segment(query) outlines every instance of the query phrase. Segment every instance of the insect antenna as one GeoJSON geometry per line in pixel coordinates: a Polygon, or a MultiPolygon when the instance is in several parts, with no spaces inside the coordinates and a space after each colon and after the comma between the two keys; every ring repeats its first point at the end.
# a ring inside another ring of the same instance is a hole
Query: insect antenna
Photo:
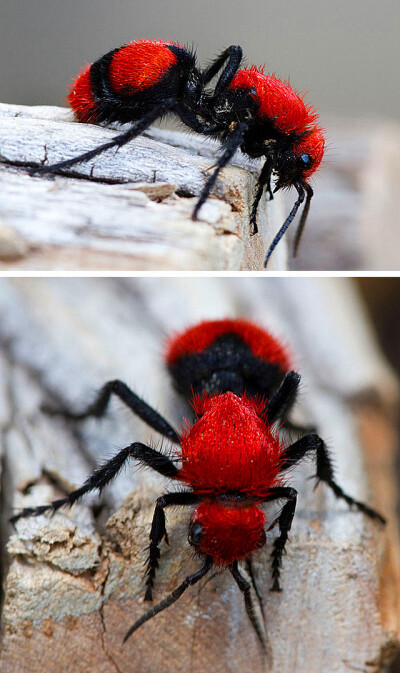
{"type": "Polygon", "coordinates": [[[266,622],[264,607],[262,597],[257,586],[254,575],[252,563],[250,558],[246,558],[246,569],[250,578],[252,585],[258,601],[259,606],[263,619],[264,625],[266,622]]]}
{"type": "MultiPolygon", "coordinates": [[[[276,235],[269,248],[265,259],[264,266],[266,268],[270,257],[273,251],[292,222],[299,208],[305,197],[304,192],[303,186],[299,183],[295,183],[295,187],[299,194],[299,196],[294,205],[291,211],[280,229],[276,235]]],[[[308,206],[306,216],[309,208],[309,201],[311,197],[307,192],[308,206]]],[[[303,220],[303,216],[301,219],[300,225],[303,220]]],[[[306,221],[304,219],[303,228],[306,221]]]]}
{"type": "Polygon", "coordinates": [[[297,228],[293,248],[293,253],[294,257],[296,257],[303,232],[309,212],[311,199],[313,196],[313,191],[310,185],[304,183],[304,188],[307,193],[305,204],[303,210],[299,224],[297,228]]]}
{"type": "Polygon", "coordinates": [[[245,607],[249,620],[252,625],[261,646],[263,652],[266,656],[268,653],[267,648],[260,624],[257,618],[251,596],[251,588],[249,582],[243,577],[238,568],[238,563],[236,560],[230,568],[232,575],[244,596],[245,607]]]}
{"type": "Polygon", "coordinates": [[[199,571],[185,578],[185,580],[167,597],[147,612],[132,625],[122,640],[124,644],[136,630],[146,622],[153,618],[157,614],[165,609],[178,600],[184,592],[190,585],[194,585],[196,583],[204,576],[208,573],[213,564],[213,559],[209,556],[207,556],[204,565],[199,571]]]}

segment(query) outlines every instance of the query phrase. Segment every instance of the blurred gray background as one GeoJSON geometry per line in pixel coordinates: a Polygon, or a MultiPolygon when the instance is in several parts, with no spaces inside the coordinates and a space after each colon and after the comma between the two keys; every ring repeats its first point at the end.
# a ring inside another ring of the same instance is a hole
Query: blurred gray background
{"type": "Polygon", "coordinates": [[[308,100],[320,109],[323,121],[326,116],[349,116],[354,118],[395,119],[399,118],[400,4],[397,0],[303,0],[299,2],[292,0],[204,0],[197,2],[190,0],[112,0],[3,0],[0,15],[0,58],[2,70],[0,85],[0,101],[10,103],[63,105],[68,83],[86,62],[91,62],[107,51],[125,42],[142,37],[166,39],[195,45],[201,63],[205,63],[228,44],[241,44],[249,63],[266,64],[266,69],[290,80],[298,90],[309,90],[308,100]]]}

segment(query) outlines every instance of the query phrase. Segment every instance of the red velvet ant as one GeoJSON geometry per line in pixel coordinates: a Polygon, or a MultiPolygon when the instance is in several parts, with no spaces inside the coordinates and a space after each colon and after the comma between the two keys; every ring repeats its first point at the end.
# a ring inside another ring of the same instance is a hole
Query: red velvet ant
{"type": "Polygon", "coordinates": [[[286,348],[267,331],[245,320],[221,320],[201,323],[170,339],[166,354],[167,365],[178,391],[190,399],[195,413],[194,423],[184,425],[180,433],[121,381],[109,381],[101,390],[93,404],[81,413],[47,407],[47,412],[77,420],[104,415],[112,393],[116,395],[138,416],[154,429],[179,447],[175,453],[180,467],[169,457],[149,446],[136,442],[126,447],[94,472],[81,487],[66,497],[47,505],[23,509],[10,520],[14,523],[22,517],[36,516],[48,511],[54,512],[64,505],[72,505],[89,491],[103,489],[119,472],[127,459],[133,458],[168,478],[182,483],[186,489],[167,493],[157,499],[150,534],[149,557],[146,572],[146,600],[151,600],[155,575],[159,564],[161,540],[168,540],[164,510],[171,506],[188,506],[193,508],[188,531],[188,540],[203,561],[202,568],[187,577],[172,593],[137,620],[127,632],[124,642],[144,623],[179,599],[185,590],[205,576],[213,565],[229,569],[243,595],[247,614],[261,644],[266,649],[262,631],[254,609],[251,593],[252,584],[263,615],[263,606],[253,573],[251,556],[265,545],[267,523],[263,505],[272,501],[284,501],[283,508],[267,529],[280,528],[272,549],[272,591],[280,591],[280,572],[282,559],[296,507],[297,491],[286,485],[286,472],[311,453],[316,459],[316,480],[325,482],[337,496],[367,515],[384,523],[384,518],[370,507],[346,494],[336,482],[329,452],[323,440],[314,432],[309,432],[287,447],[279,436],[276,422],[290,425],[287,416],[295,400],[301,377],[291,369],[291,358],[286,348]],[[239,568],[240,561],[245,562],[251,584],[244,578],[239,568]]]}
{"type": "Polygon", "coordinates": [[[291,211],[270,246],[265,261],[265,267],[273,250],[293,220],[301,203],[306,200],[296,235],[295,252],[305,224],[313,192],[308,180],[320,165],[324,152],[324,137],[322,129],[315,125],[317,114],[290,85],[254,66],[247,69],[239,69],[242,59],[241,46],[230,46],[204,70],[198,70],[195,54],[179,44],[154,40],[139,40],[114,49],[83,70],[72,86],[68,99],[78,121],[93,123],[107,122],[134,123],[129,130],[118,135],[111,141],[78,156],[52,165],[34,168],[31,173],[54,173],[91,159],[110,148],[122,146],[140,134],[158,119],[169,113],[174,113],[189,128],[199,133],[222,141],[223,149],[214,171],[204,186],[192,216],[195,221],[201,207],[209,196],[221,169],[229,163],[238,147],[251,158],[265,157],[265,162],[259,176],[250,218],[253,234],[257,233],[257,209],[265,186],[272,200],[271,176],[274,170],[278,176],[274,191],[294,186],[298,193],[298,197],[291,211]],[[205,87],[220,73],[213,91],[205,87]]]}

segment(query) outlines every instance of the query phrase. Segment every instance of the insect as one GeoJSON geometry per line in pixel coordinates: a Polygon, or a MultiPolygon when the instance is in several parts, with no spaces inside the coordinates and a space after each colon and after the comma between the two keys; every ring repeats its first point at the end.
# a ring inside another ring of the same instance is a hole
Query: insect
{"type": "Polygon", "coordinates": [[[259,175],[250,217],[252,233],[257,233],[257,209],[265,187],[271,200],[275,191],[293,186],[297,191],[298,197],[291,211],[270,245],[265,261],[265,267],[274,249],[293,220],[301,204],[305,202],[296,237],[295,252],[305,225],[313,192],[308,180],[320,165],[324,152],[324,133],[315,123],[318,115],[289,84],[255,66],[240,69],[243,49],[239,46],[229,46],[205,69],[199,70],[194,52],[176,43],[142,39],[124,45],[111,51],[86,67],[76,78],[69,94],[68,99],[78,121],[89,123],[130,123],[131,128],[92,150],[52,165],[42,165],[31,170],[31,174],[55,173],[91,159],[113,147],[121,147],[140,134],[158,119],[173,112],[189,129],[222,142],[222,151],[212,174],[205,183],[191,218],[196,220],[200,209],[208,197],[221,169],[229,163],[238,148],[252,158],[264,157],[265,161],[259,175]],[[270,182],[274,171],[278,175],[274,191],[270,182]],[[214,88],[209,84],[218,75],[214,88]]]}
{"type": "Polygon", "coordinates": [[[202,579],[213,566],[228,568],[244,597],[245,608],[262,648],[267,647],[252,599],[252,587],[263,615],[263,606],[252,568],[252,555],[266,544],[266,531],[277,527],[279,532],[273,543],[271,552],[272,580],[271,590],[280,591],[280,575],[282,560],[296,508],[297,491],[286,484],[286,472],[311,453],[316,459],[316,480],[325,482],[336,495],[368,516],[384,522],[383,517],[370,507],[346,494],[336,482],[329,453],[324,441],[313,431],[288,445],[280,438],[276,422],[286,422],[299,387],[300,375],[290,369],[291,361],[287,348],[265,330],[246,320],[224,320],[203,322],[173,337],[167,346],[166,362],[178,391],[190,399],[194,410],[194,422],[178,432],[157,412],[119,380],[110,381],[102,388],[94,402],[81,413],[63,409],[46,409],[51,413],[77,420],[104,415],[111,396],[115,395],[151,427],[176,445],[175,460],[140,442],[131,443],[94,472],[79,489],[50,504],[23,509],[11,519],[14,524],[22,517],[35,516],[73,504],[89,491],[102,489],[115,477],[127,460],[131,458],[180,484],[180,489],[157,497],[150,533],[149,555],[146,570],[145,600],[151,601],[156,572],[159,565],[161,541],[168,540],[164,510],[172,506],[188,507],[192,509],[188,532],[188,541],[202,561],[200,569],[185,578],[166,598],[150,609],[130,627],[125,636],[124,642],[143,624],[174,603],[189,587],[202,579]],[[280,513],[269,523],[263,505],[274,501],[284,503],[280,513]],[[238,565],[244,561],[250,581],[246,579],[238,565]]]}

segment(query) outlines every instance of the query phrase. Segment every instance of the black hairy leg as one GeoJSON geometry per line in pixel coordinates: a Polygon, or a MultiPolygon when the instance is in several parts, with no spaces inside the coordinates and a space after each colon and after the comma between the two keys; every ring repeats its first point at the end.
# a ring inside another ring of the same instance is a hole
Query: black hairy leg
{"type": "Polygon", "coordinates": [[[43,174],[54,174],[64,169],[68,169],[79,163],[84,163],[99,155],[105,151],[114,147],[121,147],[139,135],[153,123],[173,108],[176,103],[175,99],[170,98],[166,100],[149,112],[141,119],[135,123],[129,130],[116,136],[110,141],[72,158],[54,164],[35,167],[30,170],[30,175],[43,174]]]}
{"type": "Polygon", "coordinates": [[[263,602],[262,597],[257,586],[254,574],[251,557],[247,557],[245,561],[246,570],[249,576],[255,593],[257,598],[264,623],[265,623],[265,614],[263,602]]]}
{"type": "Polygon", "coordinates": [[[122,402],[149,426],[172,441],[179,444],[180,438],[177,432],[162,416],[131,390],[126,384],[119,380],[114,380],[108,382],[102,387],[93,403],[81,412],[74,412],[70,410],[62,408],[55,408],[44,404],[42,408],[45,412],[51,415],[61,415],[66,418],[74,420],[82,420],[91,416],[100,417],[104,415],[108,406],[112,393],[120,398],[122,402]]]}
{"type": "Polygon", "coordinates": [[[243,576],[240,572],[238,566],[238,562],[235,560],[230,569],[231,573],[244,597],[246,612],[250,622],[256,634],[264,654],[266,651],[266,646],[261,627],[257,618],[251,596],[251,589],[250,584],[243,576]]]}
{"type": "Polygon", "coordinates": [[[239,46],[230,46],[221,53],[202,73],[202,77],[204,85],[208,84],[221,69],[226,62],[225,67],[218,80],[214,90],[211,102],[229,87],[240,65],[243,54],[243,49],[239,46]]]}
{"type": "Polygon", "coordinates": [[[71,158],[54,164],[38,166],[30,169],[30,175],[43,174],[54,174],[65,169],[69,169],[77,164],[86,162],[101,154],[105,151],[114,147],[120,148],[141,134],[159,119],[170,112],[175,112],[181,119],[185,123],[199,133],[204,133],[204,125],[188,107],[179,103],[175,98],[171,97],[166,99],[147,113],[140,119],[134,122],[130,129],[122,133],[117,135],[111,140],[93,149],[71,158]]]}
{"type": "Polygon", "coordinates": [[[271,591],[281,591],[279,580],[282,563],[282,557],[285,552],[285,547],[295,512],[297,500],[297,492],[294,488],[286,487],[275,487],[270,489],[270,495],[263,501],[265,502],[284,498],[288,500],[277,517],[267,529],[271,530],[277,525],[279,526],[280,534],[275,540],[273,545],[273,549],[271,553],[272,565],[272,578],[273,582],[271,587],[271,591]]]}
{"type": "Polygon", "coordinates": [[[316,486],[322,481],[329,486],[337,498],[342,499],[351,507],[355,508],[362,512],[371,518],[377,519],[383,523],[386,522],[383,516],[373,509],[364,503],[355,499],[344,492],[342,488],[337,484],[334,478],[334,471],[329,452],[324,441],[316,434],[309,434],[299,439],[285,450],[282,455],[282,462],[280,471],[284,471],[294,466],[304,458],[309,453],[314,453],[316,460],[316,486]]]}
{"type": "Polygon", "coordinates": [[[124,644],[132,634],[141,626],[157,614],[176,602],[188,587],[195,584],[207,574],[213,565],[213,559],[209,556],[207,556],[203,567],[195,573],[185,578],[185,579],[173,592],[157,605],[153,607],[133,624],[128,631],[123,640],[124,644]]]}
{"type": "Polygon", "coordinates": [[[13,525],[21,518],[32,516],[38,516],[46,512],[55,512],[63,506],[71,506],[79,500],[84,495],[94,490],[101,491],[111,480],[115,478],[125,463],[129,458],[133,458],[144,466],[149,467],[153,469],[162,475],[169,478],[176,478],[178,475],[178,469],[170,459],[154,449],[142,443],[136,442],[123,449],[116,455],[94,471],[92,475],[89,476],[81,487],[73,491],[64,498],[56,500],[49,504],[35,507],[24,508],[21,512],[11,517],[10,521],[13,525]]]}
{"type": "Polygon", "coordinates": [[[146,586],[145,601],[152,601],[152,592],[156,571],[159,565],[160,552],[159,545],[163,538],[168,544],[168,539],[165,522],[165,516],[164,509],[169,506],[188,506],[197,504],[202,500],[199,496],[189,492],[177,492],[163,495],[156,500],[156,506],[154,512],[150,534],[149,556],[146,569],[146,586]]]}
{"type": "Polygon", "coordinates": [[[266,416],[270,425],[278,419],[282,419],[284,428],[290,432],[291,431],[300,434],[311,433],[315,432],[315,426],[303,426],[295,423],[286,417],[296,400],[301,378],[300,375],[293,371],[286,373],[279,387],[271,396],[268,400],[263,412],[266,416]]]}
{"type": "Polygon", "coordinates": [[[300,375],[293,371],[291,371],[286,373],[279,387],[269,398],[263,411],[263,415],[265,414],[270,424],[283,417],[289,412],[295,401],[299,387],[301,378],[300,375]]]}
{"type": "Polygon", "coordinates": [[[270,199],[273,199],[273,193],[271,187],[272,162],[268,157],[264,164],[258,179],[257,185],[257,189],[255,197],[252,205],[252,209],[250,219],[250,224],[252,228],[252,235],[258,234],[257,218],[257,214],[258,206],[262,196],[265,187],[266,185],[270,199]]]}
{"type": "Polygon", "coordinates": [[[219,173],[222,168],[227,165],[241,144],[244,136],[249,126],[244,122],[240,122],[236,127],[234,131],[229,135],[224,144],[224,151],[215,164],[216,168],[212,175],[208,179],[201,193],[192,215],[192,219],[196,220],[200,209],[207,199],[217,179],[219,173]]]}
{"type": "Polygon", "coordinates": [[[288,431],[303,435],[308,434],[316,434],[316,427],[313,425],[306,425],[308,426],[298,424],[288,419],[285,419],[283,427],[288,431]]]}

